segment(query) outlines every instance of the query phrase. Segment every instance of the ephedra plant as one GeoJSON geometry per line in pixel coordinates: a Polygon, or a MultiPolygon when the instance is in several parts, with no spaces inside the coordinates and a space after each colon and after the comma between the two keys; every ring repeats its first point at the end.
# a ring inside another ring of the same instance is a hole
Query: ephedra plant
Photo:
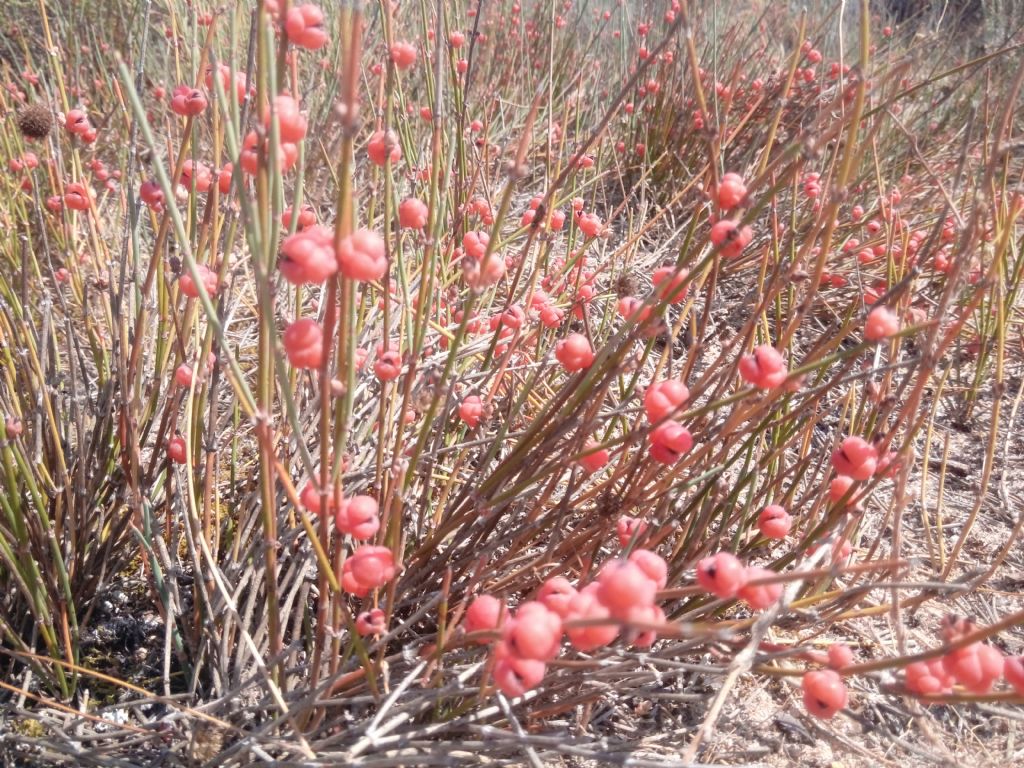
{"type": "Polygon", "coordinates": [[[990,513],[986,495],[1005,485],[1004,442],[1018,415],[1008,371],[1020,363],[1017,297],[1021,273],[1020,57],[1014,46],[955,64],[953,52],[894,31],[865,9],[836,51],[814,47],[841,18],[834,10],[796,17],[734,3],[446,3],[172,2],[111,7],[110,39],[75,37],[80,11],[42,2],[14,67],[5,63],[0,268],[4,493],[0,494],[0,629],[7,693],[39,711],[81,712],[98,745],[88,754],[63,731],[17,744],[91,760],[156,748],[150,705],[194,725],[193,760],[348,761],[472,739],[485,724],[510,736],[493,754],[532,748],[528,731],[570,718],[584,733],[606,687],[643,698],[652,678],[682,686],[695,671],[716,681],[695,728],[675,740],[677,754],[697,758],[742,676],[786,681],[802,712],[828,720],[874,696],[931,705],[1021,702],[1020,607],[977,621],[956,617],[953,599],[989,584],[1020,545],[1016,512],[978,571],[967,553],[990,513]],[[954,512],[923,497],[949,474],[949,423],[974,424],[980,448],[968,461],[974,498],[954,512]],[[128,586],[139,655],[115,669],[103,637],[128,586]],[[856,648],[834,639],[858,622],[884,619],[893,632],[891,648],[856,648]],[[27,43],[32,35],[67,50],[47,57],[27,43]],[[908,630],[911,613],[935,639],[908,630]],[[111,699],[89,710],[101,682],[111,699]]]}

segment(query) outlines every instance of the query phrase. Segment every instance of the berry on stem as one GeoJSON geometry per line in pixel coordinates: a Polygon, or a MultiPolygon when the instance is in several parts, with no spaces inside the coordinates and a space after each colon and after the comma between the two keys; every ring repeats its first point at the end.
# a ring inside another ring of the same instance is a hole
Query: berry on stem
{"type": "Polygon", "coordinates": [[[847,704],[848,697],[846,689],[841,677],[834,670],[827,669],[812,671],[805,673],[802,679],[803,698],[805,707],[810,714],[821,719],[828,719],[832,717],[847,704]]]}

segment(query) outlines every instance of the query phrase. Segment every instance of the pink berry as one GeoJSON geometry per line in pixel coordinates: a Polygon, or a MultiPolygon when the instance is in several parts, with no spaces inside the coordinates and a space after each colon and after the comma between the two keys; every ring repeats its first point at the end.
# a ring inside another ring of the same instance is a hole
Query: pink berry
{"type": "Polygon", "coordinates": [[[809,714],[822,719],[829,719],[846,706],[848,698],[846,688],[840,676],[834,670],[816,670],[804,674],[802,681],[804,704],[809,714]]]}
{"type": "MultiPolygon", "coordinates": [[[[489,594],[482,594],[473,600],[467,609],[463,621],[463,627],[467,633],[489,630],[494,630],[498,628],[503,615],[507,615],[507,610],[503,602],[489,594]]],[[[484,639],[481,643],[487,643],[484,639]]]]}
{"type": "Polygon", "coordinates": [[[770,345],[759,345],[752,353],[741,358],[738,367],[740,373],[744,380],[756,387],[764,389],[771,389],[779,386],[787,379],[788,371],[781,353],[770,345]]]}
{"type": "Polygon", "coordinates": [[[707,591],[722,599],[734,599],[748,580],[747,569],[738,558],[727,552],[721,552],[703,559],[697,565],[696,572],[698,584],[707,591]]]}
{"type": "Polygon", "coordinates": [[[356,630],[361,636],[378,635],[383,634],[386,630],[386,616],[383,610],[375,608],[359,614],[356,619],[356,630]]]}
{"type": "Polygon", "coordinates": [[[398,69],[405,70],[410,68],[415,64],[417,57],[417,50],[414,45],[406,42],[397,41],[390,46],[390,58],[398,69]]]}
{"type": "Polygon", "coordinates": [[[335,509],[335,522],[338,530],[351,536],[357,540],[366,540],[371,538],[378,530],[380,526],[378,502],[370,496],[362,495],[357,495],[350,498],[342,499],[335,509]]]}
{"type": "Polygon", "coordinates": [[[550,578],[544,582],[537,594],[537,600],[563,619],[567,617],[570,603],[573,597],[577,594],[577,590],[566,578],[558,576],[550,578]]]}
{"type": "Polygon", "coordinates": [[[555,658],[561,645],[562,627],[561,618],[540,602],[530,601],[520,605],[512,620],[507,621],[503,629],[503,640],[514,654],[520,657],[542,661],[547,661],[555,658]]]}
{"type": "Polygon", "coordinates": [[[311,50],[319,49],[327,43],[328,37],[324,27],[325,20],[323,12],[318,6],[310,4],[291,7],[285,16],[284,28],[289,40],[297,46],[311,50]]]}
{"type": "Polygon", "coordinates": [[[400,203],[398,209],[399,221],[401,228],[414,229],[423,229],[426,225],[428,221],[428,210],[427,205],[417,198],[407,198],[400,203]]]}
{"type": "Polygon", "coordinates": [[[731,209],[740,204],[747,194],[747,190],[744,184],[742,177],[735,173],[725,173],[721,179],[718,186],[717,195],[718,204],[722,209],[727,210],[731,209]]]}
{"type": "Polygon", "coordinates": [[[770,579],[777,575],[772,571],[761,567],[752,566],[747,568],[746,576],[749,581],[738,590],[737,595],[749,604],[753,610],[762,610],[767,608],[779,601],[782,591],[782,583],[752,584],[751,581],[756,581],[770,579]]]}
{"type": "Polygon", "coordinates": [[[770,539],[784,539],[788,534],[792,525],[792,518],[782,505],[773,504],[765,507],[758,516],[758,528],[762,535],[770,539]]]}
{"type": "Polygon", "coordinates": [[[832,463],[838,473],[848,476],[856,480],[864,481],[870,479],[877,469],[878,453],[875,447],[859,436],[848,436],[832,454],[832,463]]]}
{"type": "Polygon", "coordinates": [[[673,379],[669,379],[652,383],[647,389],[644,395],[644,408],[649,422],[653,424],[661,421],[675,412],[689,400],[689,390],[683,382],[673,379]]]}
{"type": "Polygon", "coordinates": [[[649,435],[649,454],[655,461],[665,464],[672,464],[679,460],[683,455],[691,450],[693,445],[693,440],[690,431],[676,421],[667,421],[654,428],[649,435]]]}
{"type": "Polygon", "coordinates": [[[829,645],[827,652],[829,667],[836,670],[840,670],[852,664],[854,657],[852,649],[844,643],[833,643],[829,645]]]}
{"type": "Polygon", "coordinates": [[[667,585],[668,571],[668,566],[665,560],[655,552],[645,549],[636,549],[629,555],[629,560],[639,566],[646,576],[653,581],[658,589],[662,589],[667,585]]]}
{"type": "MultiPolygon", "coordinates": [[[[211,270],[203,264],[197,264],[196,271],[203,286],[208,296],[212,297],[216,295],[218,289],[219,281],[217,273],[211,270]]],[[[185,270],[179,278],[179,284],[182,294],[190,298],[199,298],[199,290],[195,281],[191,274],[185,270]]]]}
{"type": "Polygon", "coordinates": [[[323,340],[323,331],[320,325],[310,318],[302,318],[288,325],[282,337],[282,342],[290,364],[296,368],[303,369],[317,369],[322,365],[324,356],[323,340]]]}
{"type": "Polygon", "coordinates": [[[867,340],[878,341],[896,334],[900,329],[899,318],[886,306],[875,306],[868,315],[865,325],[864,335],[867,340]]]}
{"type": "Polygon", "coordinates": [[[566,633],[572,646],[578,650],[588,652],[604,646],[614,641],[620,630],[619,625],[611,620],[611,612],[598,598],[598,584],[591,584],[570,599],[566,619],[567,623],[578,621],[595,622],[579,626],[566,628],[566,633]]]}
{"type": "Polygon", "coordinates": [[[294,285],[323,283],[338,271],[338,262],[333,245],[333,232],[325,226],[313,225],[285,238],[282,243],[278,265],[283,277],[290,283],[294,285]]]}
{"type": "Polygon", "coordinates": [[[359,281],[369,281],[382,279],[387,270],[387,262],[384,239],[378,233],[365,229],[360,229],[342,240],[337,249],[337,265],[340,272],[348,278],[359,281]]]}
{"type": "Polygon", "coordinates": [[[647,606],[654,604],[657,585],[638,564],[629,560],[612,559],[605,563],[598,574],[597,581],[598,586],[597,597],[614,617],[625,618],[634,607],[647,606]]]}
{"type": "MultiPolygon", "coordinates": [[[[501,692],[507,696],[517,697],[538,686],[543,679],[547,667],[543,661],[524,658],[518,656],[510,652],[505,652],[497,660],[494,666],[492,674],[495,683],[501,692]]],[[[496,647],[495,656],[500,655],[496,647]]]]}
{"type": "Polygon", "coordinates": [[[589,368],[594,361],[595,355],[587,337],[578,333],[574,333],[556,343],[555,348],[555,356],[567,371],[571,373],[589,368]]]}

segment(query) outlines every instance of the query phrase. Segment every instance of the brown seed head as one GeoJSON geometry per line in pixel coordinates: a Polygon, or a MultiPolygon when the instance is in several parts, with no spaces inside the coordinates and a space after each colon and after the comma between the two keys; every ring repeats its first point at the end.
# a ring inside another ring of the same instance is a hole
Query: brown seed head
{"type": "Polygon", "coordinates": [[[49,133],[53,124],[53,116],[49,107],[43,103],[33,103],[20,110],[17,115],[17,125],[22,134],[27,138],[40,140],[45,138],[49,133]]]}

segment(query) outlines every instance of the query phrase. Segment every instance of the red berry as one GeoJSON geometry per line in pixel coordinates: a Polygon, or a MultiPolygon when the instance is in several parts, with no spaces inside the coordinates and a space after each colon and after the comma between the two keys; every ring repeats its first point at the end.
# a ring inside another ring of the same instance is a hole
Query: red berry
{"type": "MultiPolygon", "coordinates": [[[[305,138],[307,131],[307,118],[301,112],[297,101],[288,94],[279,94],[273,99],[274,113],[277,117],[280,139],[284,142],[298,142],[305,138]]],[[[262,116],[264,128],[269,131],[271,124],[271,113],[269,107],[265,107],[262,116]]]]}
{"type": "Polygon", "coordinates": [[[367,152],[370,159],[375,165],[383,166],[389,161],[393,164],[398,162],[402,156],[401,148],[396,134],[392,131],[377,130],[370,138],[367,145],[367,152]]]}
{"type": "Polygon", "coordinates": [[[598,584],[592,584],[570,598],[566,619],[567,623],[578,621],[592,621],[596,623],[567,628],[566,633],[572,646],[580,651],[589,652],[613,642],[620,632],[620,626],[611,620],[611,612],[598,598],[598,584]]]}
{"type": "MultiPolygon", "coordinates": [[[[467,609],[463,621],[464,630],[468,633],[487,630],[493,630],[498,628],[503,615],[507,615],[507,610],[504,604],[494,596],[487,594],[482,594],[473,600],[467,609]]],[[[484,639],[481,643],[487,643],[484,639]]]]}
{"type": "Polygon", "coordinates": [[[668,572],[668,566],[665,560],[655,552],[645,549],[636,549],[629,555],[629,560],[639,566],[646,576],[653,581],[658,589],[664,588],[667,584],[668,572]]]}
{"type": "Polygon", "coordinates": [[[652,276],[652,282],[658,290],[658,296],[669,303],[680,303],[685,300],[688,290],[687,280],[690,272],[685,269],[677,269],[673,266],[663,266],[656,269],[652,276]]]}
{"type": "MultiPolygon", "coordinates": [[[[202,264],[196,264],[196,271],[203,286],[208,296],[213,297],[218,292],[219,280],[217,273],[202,264]]],[[[199,298],[199,290],[195,281],[191,274],[187,271],[182,273],[179,279],[179,284],[182,294],[190,298],[199,298]]]]}
{"type": "Polygon", "coordinates": [[[472,428],[477,427],[483,414],[484,408],[480,397],[475,395],[470,395],[465,398],[460,405],[459,410],[459,415],[462,421],[472,428]]]}
{"type": "Polygon", "coordinates": [[[821,719],[829,719],[846,706],[848,698],[846,689],[841,677],[834,670],[816,670],[804,674],[802,684],[805,707],[810,714],[821,719]]]}
{"type": "Polygon", "coordinates": [[[427,205],[417,198],[407,198],[400,203],[398,208],[399,222],[401,227],[411,229],[422,229],[427,225],[428,219],[428,210],[427,205]]]}
{"type": "Polygon", "coordinates": [[[613,616],[623,618],[629,614],[630,610],[637,607],[653,605],[657,588],[657,585],[638,564],[630,560],[612,559],[605,563],[598,575],[596,583],[598,584],[597,597],[613,616]]]}
{"type": "MultiPolygon", "coordinates": [[[[297,231],[302,231],[316,224],[317,220],[315,211],[310,206],[303,206],[298,215],[296,225],[297,231]]],[[[281,218],[282,226],[289,230],[292,223],[293,210],[292,207],[288,207],[282,214],[281,218]]]]}
{"type": "Polygon", "coordinates": [[[556,343],[555,348],[555,356],[567,371],[571,373],[586,369],[594,362],[595,355],[587,337],[578,333],[574,333],[556,343]]]}
{"type": "Polygon", "coordinates": [[[832,463],[838,473],[863,481],[870,479],[877,469],[878,453],[875,447],[859,436],[850,436],[845,439],[832,455],[832,463]]]}
{"type": "Polygon", "coordinates": [[[720,249],[723,256],[730,258],[737,257],[751,240],[753,235],[751,227],[739,227],[735,221],[724,219],[718,221],[712,226],[710,237],[712,244],[720,249]]]}
{"type": "Polygon", "coordinates": [[[503,640],[512,652],[519,657],[544,661],[552,660],[557,654],[561,644],[562,628],[561,618],[540,602],[530,601],[520,605],[512,620],[506,623],[503,630],[503,640]]]}
{"type": "Polygon", "coordinates": [[[761,512],[758,519],[758,528],[762,535],[770,539],[784,539],[788,534],[792,525],[792,518],[782,505],[773,504],[765,507],[761,512]]]}
{"type": "Polygon", "coordinates": [[[398,69],[403,70],[409,69],[415,64],[417,57],[417,50],[414,45],[406,42],[397,41],[390,46],[390,58],[398,69]]]}
{"type": "Polygon", "coordinates": [[[717,198],[719,206],[724,210],[728,210],[740,204],[747,194],[747,190],[744,184],[742,177],[735,173],[726,173],[719,182],[717,193],[717,198]]]}
{"type": "Polygon", "coordinates": [[[68,208],[73,210],[84,211],[89,210],[92,200],[94,196],[91,188],[79,183],[70,183],[65,186],[65,190],[63,198],[63,204],[68,208]]]}
{"type": "Polygon", "coordinates": [[[897,333],[900,329],[899,318],[886,306],[875,306],[868,315],[865,325],[864,335],[867,340],[876,341],[889,337],[897,333]]]}
{"type": "Polygon", "coordinates": [[[748,582],[770,579],[777,575],[769,569],[753,566],[746,569],[746,577],[749,581],[740,588],[737,593],[738,597],[746,601],[753,610],[764,610],[778,601],[781,595],[783,586],[781,583],[753,584],[748,582]]]}
{"type": "Polygon", "coordinates": [[[185,464],[187,456],[187,450],[184,438],[180,436],[175,436],[168,441],[167,452],[170,459],[176,463],[185,464]]]}
{"type": "Polygon", "coordinates": [[[498,648],[505,644],[500,644],[495,650],[495,655],[499,657],[495,663],[492,675],[496,685],[506,696],[517,697],[536,687],[543,679],[546,669],[544,661],[522,658],[509,651],[499,651],[498,648]]]}
{"type": "Polygon", "coordinates": [[[1024,694],[1024,656],[1018,656],[1016,657],[1009,657],[1005,659],[1003,674],[1007,682],[1015,689],[1018,694],[1024,694]]]}
{"type": "Polygon", "coordinates": [[[342,532],[352,536],[355,540],[368,540],[379,530],[380,522],[378,515],[379,509],[376,500],[369,496],[363,495],[359,495],[343,499],[335,508],[335,519],[336,527],[342,532]]]}
{"type": "Polygon", "coordinates": [[[608,463],[609,459],[609,453],[606,449],[598,448],[596,443],[588,441],[584,449],[584,454],[579,458],[579,463],[587,473],[592,474],[598,471],[608,463]]]}
{"type": "Polygon", "coordinates": [[[380,352],[373,368],[375,375],[382,381],[390,381],[398,378],[401,372],[402,362],[401,357],[397,351],[391,350],[380,352]]]}
{"type": "Polygon", "coordinates": [[[355,622],[357,631],[361,636],[376,635],[382,634],[387,630],[386,621],[386,616],[383,610],[375,608],[368,611],[364,611],[358,615],[355,622]]]}
{"type": "Polygon", "coordinates": [[[544,582],[537,594],[537,600],[542,603],[549,609],[564,619],[567,617],[571,600],[577,594],[577,590],[566,578],[560,576],[550,578],[544,582]]]}
{"type": "Polygon", "coordinates": [[[945,670],[941,659],[933,659],[926,661],[914,662],[907,665],[904,671],[906,688],[911,692],[924,695],[931,695],[951,692],[954,680],[945,670]]]}
{"type": "Polygon", "coordinates": [[[289,40],[296,45],[311,50],[319,49],[327,43],[328,37],[324,27],[325,18],[323,12],[318,6],[310,4],[291,7],[285,16],[284,28],[289,40]]]}
{"type": "Polygon", "coordinates": [[[381,587],[395,577],[396,569],[393,554],[389,548],[381,546],[364,545],[356,549],[353,553],[344,563],[343,572],[349,572],[356,583],[366,590],[381,587]]]}
{"type": "Polygon", "coordinates": [[[603,230],[603,223],[598,215],[591,213],[578,215],[578,225],[581,231],[588,237],[596,237],[603,230]]]}
{"type": "Polygon", "coordinates": [[[827,651],[829,667],[836,670],[840,670],[852,664],[854,657],[852,649],[844,643],[831,643],[827,651]]]}
{"type": "Polygon", "coordinates": [[[174,113],[183,116],[197,116],[204,111],[208,103],[206,96],[203,92],[188,85],[179,85],[172,91],[171,108],[174,113]]]}
{"type": "Polygon", "coordinates": [[[294,285],[323,283],[338,271],[338,262],[333,245],[333,232],[325,226],[314,225],[286,237],[282,243],[278,265],[284,279],[294,285]]]}
{"type": "Polygon", "coordinates": [[[759,345],[752,353],[741,358],[738,367],[740,374],[744,380],[756,387],[764,389],[771,389],[779,386],[786,380],[788,373],[782,354],[770,345],[759,345]]]}
{"type": "Polygon", "coordinates": [[[693,440],[689,430],[674,420],[662,423],[651,431],[649,438],[649,453],[654,460],[664,464],[672,464],[679,460],[683,455],[691,450],[693,445],[693,440]]]}
{"type": "Polygon", "coordinates": [[[302,318],[288,325],[283,335],[282,340],[288,360],[294,368],[305,369],[317,369],[322,365],[324,356],[323,341],[323,331],[320,325],[310,318],[302,318]]]}
{"type": "Polygon", "coordinates": [[[703,559],[697,565],[696,572],[698,584],[707,591],[722,599],[733,599],[748,581],[747,569],[738,558],[727,552],[721,552],[703,559]]]}
{"type": "Polygon", "coordinates": [[[140,185],[139,194],[141,201],[151,208],[158,212],[162,210],[165,198],[163,191],[159,184],[153,180],[148,180],[140,185]]]}
{"type": "Polygon", "coordinates": [[[644,394],[644,408],[649,422],[653,424],[661,421],[676,411],[689,400],[689,390],[683,382],[673,379],[651,383],[644,394]]]}
{"type": "MultiPolygon", "coordinates": [[[[660,625],[665,623],[665,614],[661,607],[653,605],[644,608],[634,609],[629,616],[629,621],[638,623],[660,625]]],[[[657,640],[657,630],[650,629],[638,633],[632,640],[632,645],[639,648],[648,648],[657,640]]]]}
{"type": "Polygon", "coordinates": [[[337,265],[340,272],[348,278],[359,281],[380,280],[388,270],[384,239],[375,232],[365,229],[360,229],[342,240],[337,249],[337,265]]]}
{"type": "Polygon", "coordinates": [[[617,534],[621,548],[625,548],[636,537],[642,536],[647,528],[647,524],[637,518],[630,517],[624,515],[618,519],[617,526],[617,534]]]}
{"type": "Polygon", "coordinates": [[[193,379],[193,370],[189,365],[182,363],[176,368],[175,375],[175,381],[180,387],[187,388],[191,386],[193,379]]]}

